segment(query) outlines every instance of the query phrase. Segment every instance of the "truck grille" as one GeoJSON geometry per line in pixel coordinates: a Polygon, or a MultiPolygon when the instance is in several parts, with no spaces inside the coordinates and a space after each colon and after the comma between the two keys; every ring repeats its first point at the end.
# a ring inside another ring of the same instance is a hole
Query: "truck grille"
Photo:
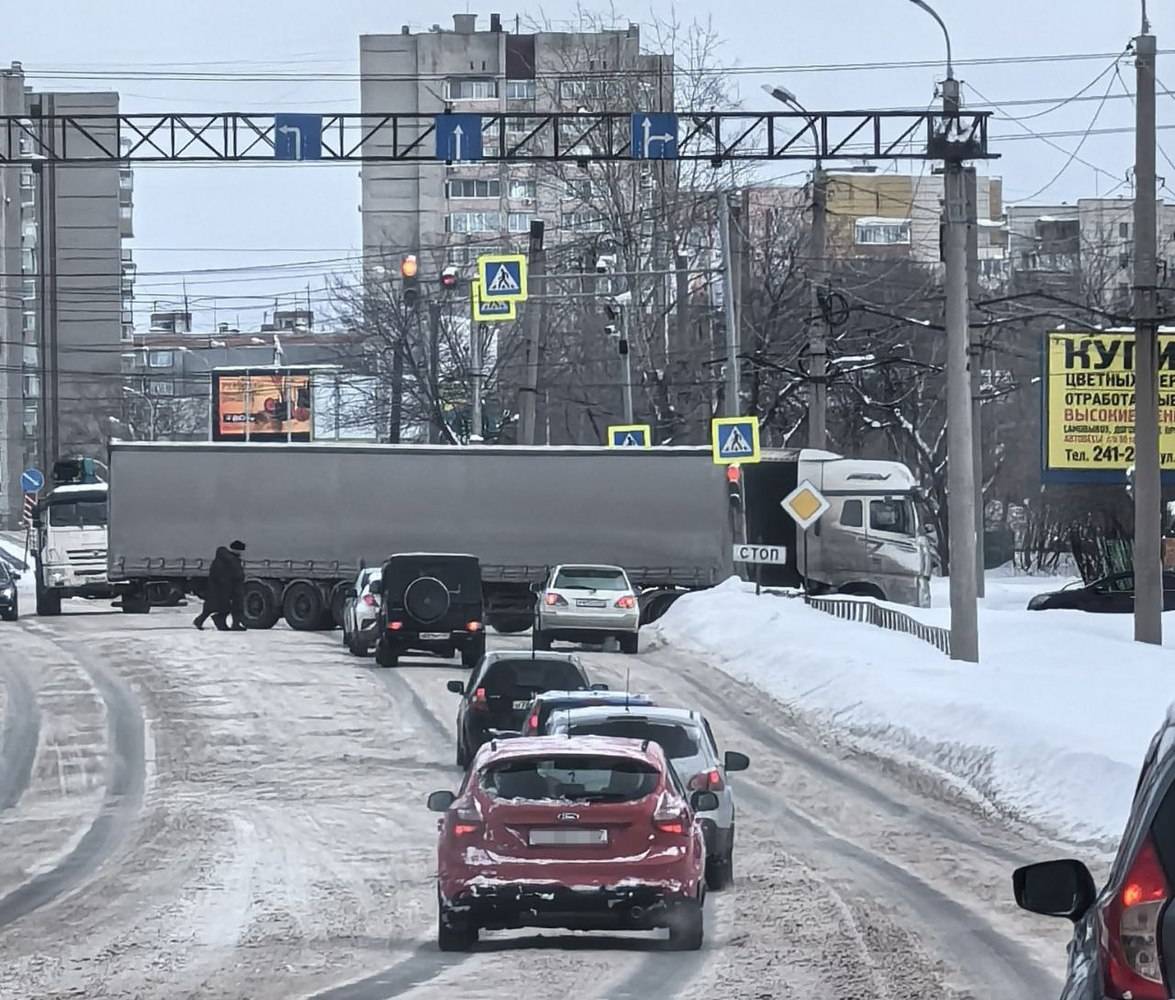
{"type": "Polygon", "coordinates": [[[107,550],[67,550],[66,553],[68,561],[73,564],[84,565],[105,564],[107,557],[107,550]]]}

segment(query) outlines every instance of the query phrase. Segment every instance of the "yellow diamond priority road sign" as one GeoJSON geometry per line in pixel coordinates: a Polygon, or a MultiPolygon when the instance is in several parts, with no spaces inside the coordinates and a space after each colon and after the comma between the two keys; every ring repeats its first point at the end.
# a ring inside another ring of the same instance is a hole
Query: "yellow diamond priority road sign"
{"type": "Polygon", "coordinates": [[[830,503],[809,481],[804,480],[780,502],[781,508],[791,516],[801,530],[806,530],[820,518],[830,507],[830,503]]]}

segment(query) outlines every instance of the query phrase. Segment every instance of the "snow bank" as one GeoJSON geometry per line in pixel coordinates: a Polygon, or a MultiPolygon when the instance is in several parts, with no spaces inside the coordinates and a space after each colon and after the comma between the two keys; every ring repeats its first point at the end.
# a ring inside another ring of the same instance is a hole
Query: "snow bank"
{"type": "MultiPolygon", "coordinates": [[[[1132,643],[1132,617],[1061,611],[1029,612],[1024,609],[1030,595],[1061,586],[1065,580],[1021,577],[990,580],[981,616],[981,665],[956,663],[915,638],[862,623],[846,622],[805,606],[800,600],[772,595],[755,596],[753,587],[733,578],[715,589],[683,597],[652,630],[665,642],[698,653],[734,677],[751,682],[857,747],[932,768],[961,783],[1005,814],[1025,819],[1066,840],[1109,842],[1122,832],[1143,753],[1175,695],[1175,662],[1170,651],[1132,643]]],[[[946,625],[950,619],[946,607],[914,610],[920,620],[946,625]]],[[[1168,646],[1175,647],[1175,613],[1164,615],[1168,646]]]]}

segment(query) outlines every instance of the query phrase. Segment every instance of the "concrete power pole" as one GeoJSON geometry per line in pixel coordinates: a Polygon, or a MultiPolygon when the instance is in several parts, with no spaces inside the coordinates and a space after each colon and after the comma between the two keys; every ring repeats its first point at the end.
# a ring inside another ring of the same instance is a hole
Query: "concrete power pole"
{"type": "MultiPolygon", "coordinates": [[[[951,658],[978,663],[976,527],[974,461],[972,438],[972,392],[968,368],[970,349],[967,273],[967,207],[965,170],[962,160],[953,155],[946,160],[944,177],[946,318],[948,434],[948,501],[950,568],[951,658]]],[[[943,86],[944,128],[952,132],[959,108],[959,83],[950,72],[943,86]]]]}
{"type": "Polygon", "coordinates": [[[540,220],[531,220],[529,236],[529,292],[531,299],[525,306],[524,327],[527,366],[525,380],[520,390],[520,415],[519,444],[537,445],[536,402],[540,353],[543,276],[545,272],[544,223],[540,220]]]}
{"type": "Polygon", "coordinates": [[[725,341],[726,347],[724,407],[726,416],[740,416],[740,389],[739,334],[736,313],[730,210],[728,192],[721,190],[718,194],[718,216],[722,253],[723,281],[723,299],[726,333],[725,341]]]}
{"type": "Polygon", "coordinates": [[[1136,641],[1162,645],[1161,486],[1157,368],[1158,364],[1156,308],[1157,265],[1156,194],[1155,154],[1156,148],[1155,70],[1156,40],[1150,33],[1144,9],[1141,33],[1135,40],[1137,82],[1134,226],[1135,230],[1134,263],[1135,389],[1135,455],[1134,466],[1135,534],[1133,559],[1135,587],[1134,636],[1136,641]]]}
{"type": "MultiPolygon", "coordinates": [[[[985,597],[985,527],[983,485],[983,463],[981,421],[981,373],[982,335],[977,329],[970,332],[970,379],[972,414],[973,474],[975,483],[976,567],[977,598],[985,597]]],[[[978,210],[976,169],[968,166],[965,170],[965,179],[967,202],[967,286],[970,303],[974,303],[979,295],[978,256],[978,210]]]]}
{"type": "Polygon", "coordinates": [[[808,398],[808,446],[815,449],[827,449],[827,323],[820,302],[820,288],[825,276],[824,259],[826,251],[827,202],[827,175],[818,160],[813,171],[813,208],[811,238],[811,308],[814,327],[809,341],[810,369],[810,382],[808,398]]]}
{"type": "Polygon", "coordinates": [[[470,375],[472,386],[471,418],[470,435],[471,439],[481,439],[483,435],[482,406],[482,341],[484,326],[478,323],[475,314],[475,302],[471,292],[470,303],[470,375]]]}

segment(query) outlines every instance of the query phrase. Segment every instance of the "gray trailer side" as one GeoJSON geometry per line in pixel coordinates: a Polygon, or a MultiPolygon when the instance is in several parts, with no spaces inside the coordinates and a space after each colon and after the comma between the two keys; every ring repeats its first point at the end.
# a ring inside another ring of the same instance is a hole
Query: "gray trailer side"
{"type": "Polygon", "coordinates": [[[279,604],[295,582],[316,586],[329,606],[364,561],[372,565],[396,551],[465,551],[480,557],[490,611],[515,615],[529,607],[528,583],[540,580],[547,566],[566,561],[622,564],[645,587],[706,587],[730,575],[733,532],[724,476],[704,449],[655,449],[448,447],[328,444],[115,443],[110,458],[110,572],[113,580],[182,580],[198,591],[215,548],[237,537],[247,542],[246,572],[274,590],[279,604]]]}

